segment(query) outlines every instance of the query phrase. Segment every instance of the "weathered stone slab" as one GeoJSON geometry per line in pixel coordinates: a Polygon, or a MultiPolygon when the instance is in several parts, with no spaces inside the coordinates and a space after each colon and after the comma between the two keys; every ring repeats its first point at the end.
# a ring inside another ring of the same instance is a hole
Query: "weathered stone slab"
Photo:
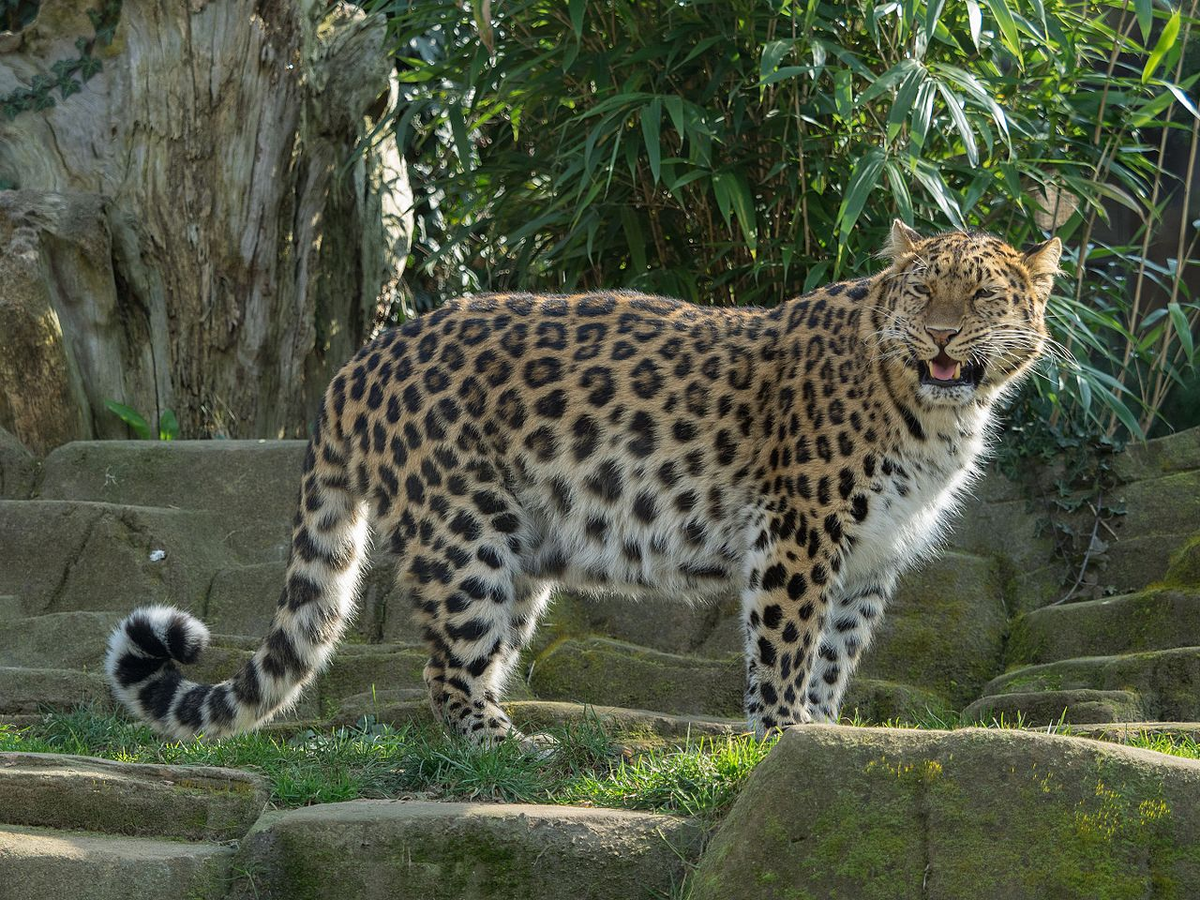
{"type": "Polygon", "coordinates": [[[229,552],[223,541],[228,529],[211,514],[191,511],[122,506],[88,502],[0,501],[0,544],[5,552],[0,571],[0,594],[18,595],[27,614],[76,610],[128,611],[141,603],[164,602],[199,612],[214,571],[228,562],[229,552]],[[162,551],[166,555],[159,558],[153,551],[162,551]]]}
{"type": "Polygon", "coordinates": [[[1124,485],[1115,499],[1125,503],[1126,515],[1114,521],[1118,538],[1112,542],[1106,554],[1107,564],[1101,575],[1102,583],[1114,585],[1121,592],[1135,591],[1163,578],[1169,568],[1172,556],[1200,531],[1200,470],[1191,470],[1124,485]]]}
{"type": "Polygon", "coordinates": [[[1114,458],[1113,469],[1119,478],[1127,482],[1147,479],[1182,471],[1200,469],[1200,427],[1195,427],[1166,437],[1154,439],[1144,444],[1130,444],[1125,451],[1114,458]]]}
{"type": "Polygon", "coordinates": [[[956,709],[978,695],[983,685],[1001,669],[1007,618],[996,560],[952,551],[905,575],[893,603],[888,608],[877,640],[862,657],[861,676],[914,686],[940,696],[956,709]]]}
{"type": "Polygon", "coordinates": [[[1087,689],[1103,691],[1133,691],[1142,699],[1142,714],[1137,717],[1173,721],[1200,719],[1200,646],[1112,656],[1086,657],[1024,667],[999,676],[985,687],[984,699],[1002,694],[1087,689]]]}
{"type": "Polygon", "coordinates": [[[22,500],[30,496],[34,488],[37,464],[32,454],[14,435],[0,427],[0,498],[22,500]]]}
{"type": "Polygon", "coordinates": [[[953,712],[941,695],[911,685],[863,677],[853,678],[847,690],[841,713],[842,720],[854,720],[874,724],[882,724],[895,721],[910,723],[927,721],[931,714],[941,717],[951,716],[953,712]]]}
{"type": "Polygon", "coordinates": [[[38,713],[46,709],[69,709],[85,703],[92,703],[105,708],[110,702],[110,694],[107,686],[99,674],[72,670],[36,668],[0,667],[0,713],[25,715],[38,713]]]}
{"type": "Polygon", "coordinates": [[[242,843],[235,866],[247,875],[235,885],[230,899],[305,900],[335,896],[349,900],[510,900],[558,900],[575,897],[596,900],[631,900],[664,896],[682,881],[686,861],[698,855],[702,831],[686,819],[631,811],[529,805],[353,801],[265,815],[242,843]]]}
{"type": "Polygon", "coordinates": [[[1125,721],[1125,722],[1070,725],[1068,733],[1073,736],[1084,737],[1118,743],[1126,743],[1136,738],[1161,736],[1171,738],[1183,738],[1200,743],[1200,722],[1171,722],[1125,721]]]}
{"type": "Polygon", "coordinates": [[[806,726],[788,730],[767,759],[757,767],[702,859],[695,880],[695,900],[779,900],[797,898],[870,898],[874,900],[1094,900],[1099,897],[1193,896],[1200,888],[1200,762],[1089,740],[1009,730],[968,729],[948,732],[806,726]]]}
{"type": "Polygon", "coordinates": [[[975,701],[963,710],[961,717],[964,722],[987,724],[1003,719],[1007,724],[1015,724],[1020,721],[1029,726],[1053,725],[1061,721],[1072,724],[1111,723],[1142,719],[1145,715],[1142,699],[1135,692],[1119,690],[1074,689],[1009,693],[987,696],[975,701]]]}
{"type": "Polygon", "coordinates": [[[130,837],[101,836],[37,828],[0,825],[0,894],[23,900],[125,900],[134,896],[140,900],[217,900],[225,895],[233,849],[210,843],[186,843],[130,837]]]}
{"type": "Polygon", "coordinates": [[[696,714],[712,716],[739,716],[742,709],[744,674],[741,658],[718,660],[674,655],[604,639],[592,638],[583,640],[567,639],[535,658],[530,665],[529,687],[539,699],[573,701],[582,703],[649,709],[678,714],[696,714]]]}
{"type": "Polygon", "coordinates": [[[1200,645],[1200,591],[1153,590],[1133,594],[1044,608],[1025,615],[1016,621],[1007,648],[1009,665],[1044,663],[1085,656],[1108,655],[1200,645]]]}
{"type": "Polygon", "coordinates": [[[315,691],[323,709],[336,710],[342,701],[349,697],[402,689],[425,690],[422,673],[429,656],[425,649],[402,645],[364,645],[346,644],[338,649],[328,669],[318,676],[315,691]]]}
{"type": "Polygon", "coordinates": [[[268,795],[263,779],[243,771],[211,767],[131,764],[87,757],[48,754],[0,753],[0,819],[9,824],[73,829],[105,833],[219,842],[237,839],[244,835],[266,806],[268,795]]]}
{"type": "Polygon", "coordinates": [[[88,612],[70,612],[28,617],[7,618],[0,610],[0,666],[19,667],[101,670],[106,650],[107,636],[121,617],[122,613],[88,612]]]}

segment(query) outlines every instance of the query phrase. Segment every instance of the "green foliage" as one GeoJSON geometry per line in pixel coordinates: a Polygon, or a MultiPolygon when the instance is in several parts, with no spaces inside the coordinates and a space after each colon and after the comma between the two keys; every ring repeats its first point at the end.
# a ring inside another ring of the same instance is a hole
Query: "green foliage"
{"type": "MultiPolygon", "coordinates": [[[[105,403],[106,408],[126,423],[139,439],[146,440],[152,439],[152,430],[145,417],[135,409],[108,399],[105,403]]],[[[159,417],[157,440],[164,441],[176,440],[179,436],[180,426],[176,415],[172,409],[164,409],[159,417]]]]}
{"type": "Polygon", "coordinates": [[[1068,0],[1022,4],[999,0],[822,3],[815,0],[692,0],[664,5],[615,0],[509,0],[501,5],[440,0],[378,0],[389,14],[406,97],[393,124],[422,194],[411,279],[418,311],[465,290],[634,288],[707,303],[772,305],[827,281],[871,272],[894,216],[929,232],[951,227],[985,227],[1020,245],[1042,240],[1052,227],[1072,249],[1050,313],[1060,353],[1028,391],[1034,422],[1066,417],[1088,429],[1142,436],[1172,389],[1196,366],[1197,307],[1182,275],[1193,262],[1194,226],[1181,222],[1176,257],[1164,266],[1148,258],[1169,200],[1183,189],[1158,166],[1168,133],[1192,131],[1199,113],[1189,94],[1198,76],[1182,71],[1194,19],[1148,2],[1068,0]],[[1125,244],[1109,243],[1105,226],[1114,211],[1135,221],[1125,244]]]}
{"type": "MultiPolygon", "coordinates": [[[[95,48],[111,45],[120,16],[122,0],[103,0],[98,9],[88,9],[87,14],[94,32],[91,38],[81,36],[75,41],[78,57],[60,59],[51,66],[51,72],[34,76],[28,87],[18,88],[5,95],[0,95],[0,114],[10,121],[22,112],[43,110],[54,107],[57,101],[53,91],[58,90],[58,99],[64,100],[82,90],[82,86],[101,70],[103,64],[94,54],[95,48]]],[[[40,4],[22,0],[0,0],[0,26],[16,32],[34,20],[40,4]]]]}

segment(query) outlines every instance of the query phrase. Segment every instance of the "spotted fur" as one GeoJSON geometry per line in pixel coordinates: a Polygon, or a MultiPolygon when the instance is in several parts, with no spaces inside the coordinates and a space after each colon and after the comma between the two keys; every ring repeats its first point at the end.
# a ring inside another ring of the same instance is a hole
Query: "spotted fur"
{"type": "Polygon", "coordinates": [[[769,310],[710,308],[627,292],[552,296],[497,294],[459,300],[376,337],[331,381],[306,458],[286,580],[271,629],[261,646],[233,677],[214,686],[187,681],[175,664],[196,658],[208,634],[186,613],[160,607],[136,611],[114,632],[107,669],[117,694],[130,709],[168,735],[216,737],[256,726],[290,704],[328,660],[350,616],[369,526],[395,557],[397,578],[413,599],[431,655],[424,673],[434,711],[455,731],[481,741],[503,738],[513,727],[500,705],[502,686],[556,585],[682,599],[740,592],[746,640],[746,714],[756,733],[794,722],[836,720],[847,681],[870,641],[901,571],[931,550],[948,509],[975,471],[996,399],[1029,368],[1045,343],[1044,307],[1061,248],[1055,238],[1024,255],[989,235],[955,232],[924,239],[897,222],[888,249],[892,264],[876,277],[833,284],[769,310]]]}

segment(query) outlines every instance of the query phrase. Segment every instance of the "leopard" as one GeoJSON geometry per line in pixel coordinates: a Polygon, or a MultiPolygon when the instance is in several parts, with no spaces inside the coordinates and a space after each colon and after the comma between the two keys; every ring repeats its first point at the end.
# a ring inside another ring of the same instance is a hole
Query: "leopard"
{"type": "Polygon", "coordinates": [[[768,308],[709,306],[626,290],[567,294],[489,293],[458,299],[376,335],[331,379],[307,447],[284,582],[267,636],[230,678],[213,685],[187,679],[180,667],[195,662],[209,641],[207,626],[186,611],[158,604],[135,609],[112,632],[104,667],[115,696],[131,713],[171,739],[217,738],[258,727],[291,706],[330,659],[354,612],[360,575],[371,536],[394,557],[397,587],[409,598],[429,656],[423,675],[433,713],[449,732],[479,744],[524,738],[503,708],[503,689],[556,588],[691,603],[740,596],[746,728],[761,737],[793,724],[838,722],[848,681],[873,640],[902,572],[933,553],[994,440],[998,406],[1030,372],[1047,348],[1046,310],[1063,249],[1054,236],[1023,252],[989,233],[957,229],[926,237],[897,219],[879,255],[887,267],[872,276],[834,283],[768,308]]]}

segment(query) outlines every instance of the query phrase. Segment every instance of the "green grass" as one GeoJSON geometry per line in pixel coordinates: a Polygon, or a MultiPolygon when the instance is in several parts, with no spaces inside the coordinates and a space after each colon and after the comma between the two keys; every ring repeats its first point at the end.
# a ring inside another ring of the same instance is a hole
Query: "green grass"
{"type": "Polygon", "coordinates": [[[554,752],[543,757],[523,751],[514,741],[481,750],[430,726],[412,725],[396,728],[366,719],[356,727],[304,732],[290,739],[270,734],[248,734],[212,742],[164,742],[146,727],[83,707],[72,712],[49,712],[39,723],[23,728],[0,724],[0,751],[41,752],[90,755],[121,761],[224,766],[258,771],[269,781],[275,804],[285,807],[362,798],[419,797],[423,799],[580,804],[678,813],[710,820],[719,817],[732,802],[740,785],[775,743],[742,736],[690,740],[678,747],[652,747],[632,755],[594,718],[545,730],[558,743],[554,752]]]}
{"type": "MultiPolygon", "coordinates": [[[[677,813],[714,822],[729,808],[747,777],[775,744],[745,736],[691,739],[678,746],[650,746],[632,753],[596,718],[550,727],[546,732],[558,742],[554,752],[543,757],[523,751],[514,741],[480,750],[429,725],[388,726],[365,719],[355,727],[303,732],[289,739],[273,734],[248,734],[213,742],[165,742],[147,728],[116,716],[81,707],[73,712],[50,712],[38,723],[22,728],[0,724],[0,751],[43,752],[96,756],[120,761],[236,767],[261,773],[268,781],[275,805],[289,807],[362,798],[418,797],[423,799],[578,804],[677,813]]],[[[1200,760],[1200,744],[1191,736],[1145,732],[1126,737],[1125,744],[1176,756],[1200,760]]],[[[965,724],[931,715],[916,721],[890,721],[885,727],[954,729],[965,724]]],[[[970,724],[995,728],[1024,728],[1019,718],[970,724]]],[[[1070,735],[1071,726],[1060,723],[1045,730],[1070,735]]]]}

